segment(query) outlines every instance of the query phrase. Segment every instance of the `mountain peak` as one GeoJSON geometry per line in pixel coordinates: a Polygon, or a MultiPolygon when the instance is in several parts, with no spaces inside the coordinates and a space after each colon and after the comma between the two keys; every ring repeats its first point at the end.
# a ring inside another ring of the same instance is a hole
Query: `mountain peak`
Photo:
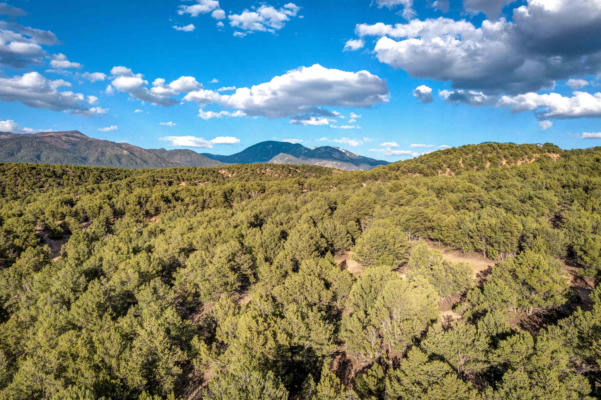
{"type": "Polygon", "coordinates": [[[38,132],[33,135],[40,136],[65,137],[73,137],[86,138],[90,139],[90,138],[81,132],[76,130],[72,130],[70,131],[60,131],[38,132]]]}
{"type": "Polygon", "coordinates": [[[387,162],[360,156],[349,151],[329,146],[318,147],[310,149],[298,143],[294,143],[275,141],[264,141],[251,146],[237,154],[227,155],[202,154],[209,158],[230,164],[263,163],[310,164],[349,170],[368,169],[387,164],[387,162]]]}

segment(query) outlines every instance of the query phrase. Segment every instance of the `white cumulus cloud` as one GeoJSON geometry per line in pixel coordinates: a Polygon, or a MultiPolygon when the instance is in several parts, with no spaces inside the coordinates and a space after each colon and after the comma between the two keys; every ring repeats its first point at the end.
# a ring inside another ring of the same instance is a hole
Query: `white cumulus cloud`
{"type": "Polygon", "coordinates": [[[217,137],[211,140],[207,140],[203,138],[194,136],[169,136],[161,138],[162,140],[170,142],[171,145],[175,147],[186,147],[207,148],[211,148],[215,145],[226,144],[235,144],[240,143],[240,139],[233,137],[217,137]]]}
{"type": "Polygon", "coordinates": [[[178,31],[189,32],[191,32],[195,31],[196,28],[194,24],[190,24],[182,26],[174,25],[173,28],[174,29],[178,31]]]}
{"type": "Polygon", "coordinates": [[[567,97],[558,93],[540,94],[532,92],[515,96],[504,96],[498,101],[497,106],[507,108],[514,112],[537,111],[540,117],[548,119],[595,118],[601,117],[601,93],[592,94],[585,92],[575,91],[571,97],[567,97]]]}
{"type": "Polygon", "coordinates": [[[210,13],[220,8],[219,0],[196,0],[195,4],[189,5],[182,5],[179,7],[178,14],[183,15],[187,14],[193,17],[196,17],[201,14],[205,14],[210,13]]]}
{"type": "Polygon", "coordinates": [[[88,73],[90,72],[86,72],[82,74],[83,78],[91,82],[95,82],[104,81],[107,77],[105,73],[100,72],[88,73]]]}
{"type": "Polygon", "coordinates": [[[192,101],[202,105],[214,103],[227,108],[241,111],[250,116],[261,116],[269,118],[281,118],[292,117],[297,120],[307,120],[313,117],[320,117],[327,118],[335,116],[331,111],[327,111],[324,107],[367,107],[389,101],[389,92],[385,81],[377,76],[366,71],[352,72],[326,68],[317,64],[310,67],[302,67],[289,71],[283,75],[274,77],[271,81],[248,87],[237,88],[233,94],[221,94],[216,91],[202,89],[188,93],[184,98],[185,101],[192,101]]]}
{"type": "Polygon", "coordinates": [[[0,132],[13,132],[17,131],[19,127],[17,123],[15,121],[11,120],[0,120],[0,132]]]}
{"type": "Polygon", "coordinates": [[[292,124],[308,126],[325,126],[329,125],[331,121],[330,120],[329,118],[312,116],[309,116],[305,118],[293,118],[291,121],[292,124]]]}
{"type": "Polygon", "coordinates": [[[549,129],[553,126],[553,122],[548,120],[541,120],[543,121],[539,121],[539,127],[544,131],[548,130],[549,129]]]}
{"type": "Polygon", "coordinates": [[[103,132],[109,132],[118,130],[118,126],[116,125],[110,125],[112,126],[102,127],[104,128],[99,128],[98,131],[103,132]]]}
{"type": "Polygon", "coordinates": [[[231,145],[240,143],[240,139],[239,139],[235,137],[225,136],[221,136],[215,138],[211,140],[211,143],[216,144],[224,144],[231,145]]]}
{"type": "Polygon", "coordinates": [[[49,132],[54,131],[51,129],[40,129],[38,130],[26,127],[21,127],[19,124],[12,120],[0,120],[0,132],[20,133],[24,133],[29,134],[37,132],[49,132]]]}
{"type": "MultiPolygon", "coordinates": [[[[24,68],[30,65],[38,65],[43,63],[46,52],[43,48],[44,45],[53,45],[58,44],[58,40],[54,34],[49,31],[45,31],[29,27],[22,26],[13,22],[0,21],[0,65],[15,68],[24,68]]],[[[7,5],[5,9],[13,9],[7,5]]]]}
{"type": "Polygon", "coordinates": [[[253,10],[245,9],[241,14],[230,14],[228,17],[230,25],[240,31],[236,32],[239,36],[254,32],[267,32],[274,33],[279,30],[281,30],[292,17],[296,17],[301,8],[293,3],[287,3],[282,7],[277,9],[273,6],[264,4],[253,10]]]}
{"type": "MultiPolygon", "coordinates": [[[[355,31],[360,38],[378,36],[374,49],[377,58],[381,62],[404,70],[412,76],[450,82],[454,90],[473,90],[487,95],[520,94],[553,88],[555,81],[567,80],[576,76],[594,75],[601,69],[601,2],[597,0],[576,1],[570,0],[527,0],[526,4],[514,8],[512,20],[500,19],[496,21],[484,20],[478,27],[471,22],[446,18],[412,20],[408,23],[391,25],[382,23],[357,25],[355,31]]],[[[510,2],[478,0],[468,4],[491,5],[510,2]]],[[[493,6],[487,12],[495,11],[493,6]]]]}
{"type": "Polygon", "coordinates": [[[358,119],[362,117],[362,116],[353,112],[352,111],[349,115],[349,120],[347,121],[351,124],[356,123],[358,119]]]}
{"type": "Polygon", "coordinates": [[[242,117],[246,115],[245,113],[239,110],[232,112],[226,110],[222,110],[217,112],[213,111],[206,111],[201,108],[198,115],[202,120],[208,120],[218,118],[230,117],[231,118],[242,117]]]}
{"type": "Polygon", "coordinates": [[[344,51],[355,51],[360,49],[364,47],[365,43],[363,39],[351,39],[346,42],[344,47],[344,51]]]}
{"type": "Polygon", "coordinates": [[[413,18],[416,14],[412,7],[413,7],[413,0],[376,0],[376,4],[380,7],[386,7],[390,8],[398,6],[402,6],[403,8],[402,14],[405,19],[409,19],[413,18]]]}
{"type": "Polygon", "coordinates": [[[449,103],[456,104],[461,103],[476,106],[491,105],[496,101],[496,97],[487,95],[481,91],[467,90],[463,90],[460,89],[451,91],[447,90],[443,90],[439,91],[439,96],[445,101],[449,103]]]}
{"type": "Polygon", "coordinates": [[[121,66],[114,66],[111,71],[113,77],[110,87],[122,92],[124,92],[137,99],[157,105],[170,106],[178,103],[177,95],[190,92],[202,88],[202,86],[194,77],[188,76],[183,76],[167,84],[165,80],[160,78],[154,80],[151,87],[147,88],[149,82],[145,80],[142,74],[136,74],[129,68],[121,66]]]}
{"type": "Polygon", "coordinates": [[[219,20],[225,19],[226,15],[224,10],[220,9],[216,9],[218,10],[214,10],[211,14],[212,18],[219,20]]]}
{"type": "Polygon", "coordinates": [[[37,72],[29,72],[22,75],[18,75],[11,77],[0,77],[0,100],[10,102],[20,102],[30,107],[48,109],[58,111],[64,111],[77,114],[89,115],[106,113],[106,110],[100,107],[89,107],[88,98],[83,94],[74,92],[70,90],[59,90],[60,88],[72,86],[71,84],[61,79],[57,80],[49,80],[37,72]]]}
{"type": "Polygon", "coordinates": [[[425,85],[419,85],[413,92],[413,96],[417,98],[422,104],[432,103],[433,101],[432,89],[429,87],[425,85]]]}
{"type": "Polygon", "coordinates": [[[62,69],[79,69],[82,67],[80,63],[74,62],[69,61],[65,55],[61,53],[61,54],[54,55],[52,59],[50,64],[53,68],[62,69]]]}
{"type": "Polygon", "coordinates": [[[360,129],[362,128],[358,125],[337,125],[333,124],[329,127],[336,129],[349,130],[360,129]]]}

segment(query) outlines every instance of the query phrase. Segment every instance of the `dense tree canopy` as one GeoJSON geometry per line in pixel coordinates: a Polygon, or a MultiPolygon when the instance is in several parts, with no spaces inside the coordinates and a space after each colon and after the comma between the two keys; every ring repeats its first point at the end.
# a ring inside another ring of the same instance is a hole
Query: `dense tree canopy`
{"type": "Polygon", "coordinates": [[[487,144],[453,149],[365,172],[344,172],[316,167],[265,165],[133,171],[85,167],[0,164],[0,399],[560,399],[587,399],[601,396],[601,214],[601,149],[563,151],[551,145],[529,146],[487,144]],[[490,260],[491,268],[476,275],[470,263],[456,262],[435,249],[448,248],[490,260]]]}

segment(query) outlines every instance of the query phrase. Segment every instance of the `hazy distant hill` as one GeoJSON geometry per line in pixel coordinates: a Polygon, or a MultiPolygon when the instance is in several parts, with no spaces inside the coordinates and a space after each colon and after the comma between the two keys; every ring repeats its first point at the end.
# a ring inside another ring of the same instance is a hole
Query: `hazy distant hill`
{"type": "Polygon", "coordinates": [[[349,170],[366,170],[388,163],[357,155],[334,147],[322,147],[310,149],[298,144],[273,141],[258,143],[237,154],[228,156],[198,153],[190,150],[145,149],[124,143],[119,143],[91,138],[77,131],[28,134],[0,133],[0,162],[16,162],[81,165],[130,168],[208,167],[229,164],[270,163],[278,164],[313,165],[349,170]]]}
{"type": "Polygon", "coordinates": [[[181,149],[172,150],[158,149],[147,150],[161,157],[171,163],[177,166],[196,167],[203,167],[224,165],[224,163],[209,158],[191,150],[181,149]]]}
{"type": "Polygon", "coordinates": [[[302,145],[275,141],[265,141],[249,147],[241,152],[228,156],[208,154],[202,154],[205,156],[228,164],[265,163],[290,164],[302,164],[317,165],[348,170],[365,170],[373,168],[377,166],[389,164],[387,162],[360,156],[344,150],[328,146],[320,147],[314,149],[310,149],[302,145]]]}
{"type": "Polygon", "coordinates": [[[222,163],[208,158],[189,150],[148,150],[124,143],[119,143],[91,138],[77,131],[25,134],[0,133],[0,162],[14,162],[64,164],[132,168],[161,168],[187,166],[211,166],[222,165],[222,163]]]}

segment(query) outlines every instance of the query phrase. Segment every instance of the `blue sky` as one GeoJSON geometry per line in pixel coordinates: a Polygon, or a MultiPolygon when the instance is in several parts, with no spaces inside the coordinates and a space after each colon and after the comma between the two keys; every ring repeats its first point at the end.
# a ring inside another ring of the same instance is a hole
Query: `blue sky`
{"type": "Polygon", "coordinates": [[[0,4],[0,129],[26,133],[42,130],[80,130],[88,136],[129,143],[147,148],[189,148],[202,152],[230,154],[262,140],[293,140],[308,146],[333,145],[375,158],[397,160],[448,146],[491,141],[526,143],[552,142],[568,149],[601,145],[601,79],[601,0],[469,0],[459,1],[403,0],[273,1],[267,2],[215,0],[140,0],[92,2],[68,1],[15,0],[0,4]]]}

